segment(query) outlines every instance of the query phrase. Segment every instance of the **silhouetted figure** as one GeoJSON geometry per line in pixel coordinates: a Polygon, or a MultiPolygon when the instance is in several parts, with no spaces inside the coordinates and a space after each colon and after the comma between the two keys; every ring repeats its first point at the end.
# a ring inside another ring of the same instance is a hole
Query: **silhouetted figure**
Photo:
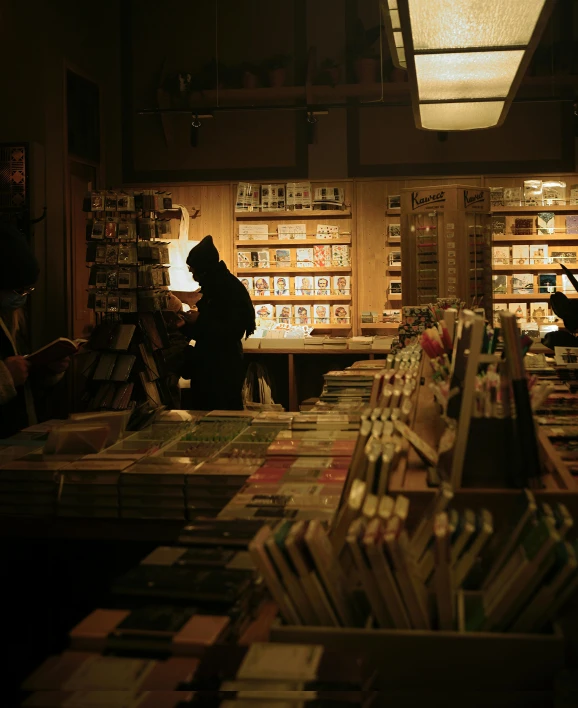
{"type": "Polygon", "coordinates": [[[244,373],[242,338],[255,332],[255,313],[252,301],[245,287],[227,268],[224,262],[220,261],[218,251],[209,235],[190,251],[187,262],[194,279],[201,285],[202,298],[197,303],[198,311],[191,311],[185,315],[186,323],[181,332],[194,341],[196,346],[188,348],[185,367],[181,375],[191,380],[192,409],[205,410],[243,410],[242,392],[244,373]]]}

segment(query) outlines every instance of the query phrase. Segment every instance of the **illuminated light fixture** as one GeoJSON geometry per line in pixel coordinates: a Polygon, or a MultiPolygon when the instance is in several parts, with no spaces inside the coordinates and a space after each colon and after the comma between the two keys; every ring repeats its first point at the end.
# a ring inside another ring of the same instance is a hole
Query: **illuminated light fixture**
{"type": "Polygon", "coordinates": [[[456,131],[482,129],[502,125],[552,10],[555,0],[380,0],[392,58],[398,68],[407,69],[416,124],[421,129],[439,131],[456,131]]]}

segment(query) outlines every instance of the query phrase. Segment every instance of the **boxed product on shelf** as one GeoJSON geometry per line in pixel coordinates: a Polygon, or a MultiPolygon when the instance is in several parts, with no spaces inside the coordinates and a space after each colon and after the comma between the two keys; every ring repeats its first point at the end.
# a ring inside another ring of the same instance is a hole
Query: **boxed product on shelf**
{"type": "Polygon", "coordinates": [[[490,187],[490,202],[492,207],[497,206],[504,206],[504,187],[490,187]]]}
{"type": "Polygon", "coordinates": [[[284,211],[286,207],[286,184],[261,184],[261,211],[284,211]]]}
{"type": "Polygon", "coordinates": [[[522,188],[516,187],[504,187],[504,200],[505,206],[520,206],[522,202],[522,188]]]}
{"type": "Polygon", "coordinates": [[[252,211],[258,209],[260,205],[260,185],[257,185],[249,183],[239,182],[237,189],[237,193],[235,210],[238,212],[247,211],[252,211]]]}

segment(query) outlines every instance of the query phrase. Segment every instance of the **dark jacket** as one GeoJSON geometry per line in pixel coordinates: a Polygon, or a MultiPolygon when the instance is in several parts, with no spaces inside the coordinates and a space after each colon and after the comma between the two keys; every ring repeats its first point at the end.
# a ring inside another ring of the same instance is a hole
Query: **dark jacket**
{"type": "Polygon", "coordinates": [[[243,410],[242,391],[245,372],[241,339],[246,335],[253,334],[255,327],[255,314],[252,302],[246,289],[222,261],[206,277],[201,284],[203,296],[198,303],[199,314],[195,323],[182,328],[183,335],[195,341],[195,347],[189,347],[187,359],[182,375],[190,379],[193,408],[200,410],[243,410]]]}

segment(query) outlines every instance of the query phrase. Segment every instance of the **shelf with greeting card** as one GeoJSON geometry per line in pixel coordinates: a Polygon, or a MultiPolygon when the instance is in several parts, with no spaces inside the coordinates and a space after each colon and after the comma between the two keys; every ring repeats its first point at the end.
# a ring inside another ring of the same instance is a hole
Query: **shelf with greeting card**
{"type": "Polygon", "coordinates": [[[88,299],[88,307],[94,310],[96,324],[87,347],[90,352],[83,374],[87,381],[86,406],[88,411],[109,410],[134,410],[135,418],[162,405],[177,406],[170,384],[167,363],[171,353],[171,342],[162,312],[167,309],[170,280],[170,259],[168,238],[171,232],[170,220],[158,218],[173,207],[170,193],[152,190],[136,191],[122,191],[92,192],[86,196],[83,206],[88,216],[86,232],[86,261],[90,269],[88,299]]]}

